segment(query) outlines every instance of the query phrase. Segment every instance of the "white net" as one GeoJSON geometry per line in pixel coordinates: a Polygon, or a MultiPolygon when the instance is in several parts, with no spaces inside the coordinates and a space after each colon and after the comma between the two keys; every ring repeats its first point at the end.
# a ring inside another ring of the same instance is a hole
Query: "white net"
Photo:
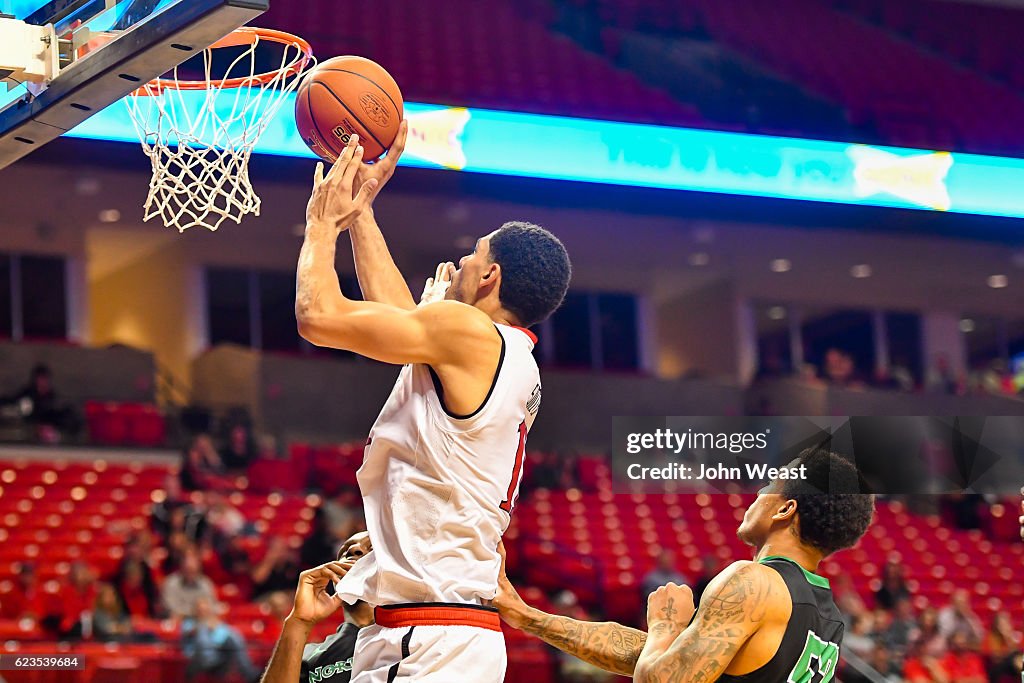
{"type": "Polygon", "coordinates": [[[307,46],[273,40],[284,48],[279,70],[257,76],[257,52],[260,44],[270,42],[254,29],[239,29],[234,36],[202,53],[205,80],[191,81],[179,80],[177,67],[171,77],[149,83],[125,99],[146,154],[152,162],[152,177],[144,210],[144,221],[159,216],[167,226],[183,232],[190,227],[201,226],[214,231],[227,219],[239,223],[245,215],[260,215],[260,199],[249,180],[248,165],[253,149],[289,94],[296,89],[304,69],[312,61],[307,46]],[[212,77],[215,50],[239,46],[243,51],[232,59],[223,77],[212,77]]]}

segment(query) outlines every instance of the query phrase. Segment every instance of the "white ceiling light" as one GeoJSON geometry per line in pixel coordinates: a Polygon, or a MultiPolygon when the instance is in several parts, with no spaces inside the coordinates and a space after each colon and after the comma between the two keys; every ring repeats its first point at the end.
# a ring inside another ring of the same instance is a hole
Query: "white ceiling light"
{"type": "Polygon", "coordinates": [[[785,308],[781,306],[774,306],[769,308],[767,312],[768,317],[772,320],[781,320],[786,318],[787,313],[785,308]]]}
{"type": "Polygon", "coordinates": [[[959,328],[961,332],[966,333],[972,333],[975,329],[975,321],[969,318],[963,318],[959,323],[959,328]]]}
{"type": "Polygon", "coordinates": [[[997,274],[988,276],[987,283],[990,288],[999,289],[1004,288],[1008,286],[1008,276],[1001,274],[997,274]]]}
{"type": "Polygon", "coordinates": [[[107,209],[99,212],[99,220],[104,223],[115,223],[121,220],[121,212],[117,209],[107,209]]]}
{"type": "Polygon", "coordinates": [[[710,257],[708,253],[704,252],[697,252],[690,255],[688,259],[690,265],[699,267],[708,265],[710,261],[710,257]]]}
{"type": "Polygon", "coordinates": [[[850,272],[851,276],[858,279],[864,279],[872,276],[873,270],[869,264],[858,264],[851,267],[850,272]]]}
{"type": "Polygon", "coordinates": [[[784,273],[790,271],[792,267],[792,264],[790,260],[783,258],[779,258],[771,261],[770,268],[774,273],[784,273]]]}

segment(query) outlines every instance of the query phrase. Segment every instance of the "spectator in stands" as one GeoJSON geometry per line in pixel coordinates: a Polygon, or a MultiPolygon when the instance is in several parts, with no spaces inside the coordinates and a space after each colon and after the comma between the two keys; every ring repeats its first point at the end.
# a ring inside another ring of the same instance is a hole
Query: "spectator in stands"
{"type": "Polygon", "coordinates": [[[114,642],[130,640],[133,632],[130,616],[126,612],[115,588],[111,584],[103,583],[98,587],[92,613],[92,634],[94,639],[104,642],[114,642]]]}
{"type": "Polygon", "coordinates": [[[256,457],[255,447],[248,427],[243,424],[235,424],[230,428],[226,444],[220,454],[221,461],[225,469],[234,472],[244,472],[256,457]]]}
{"type": "Polygon", "coordinates": [[[876,643],[875,615],[871,612],[867,611],[860,615],[854,620],[853,627],[850,632],[844,635],[842,645],[844,650],[851,652],[864,660],[871,659],[876,643]]]}
{"type": "Polygon", "coordinates": [[[303,542],[300,552],[300,561],[302,566],[313,567],[329,562],[336,556],[337,543],[328,522],[328,515],[326,509],[322,506],[316,509],[312,523],[312,528],[310,533],[303,542]]]}
{"type": "Polygon", "coordinates": [[[941,661],[941,665],[949,681],[957,683],[988,683],[988,677],[983,658],[975,651],[964,633],[957,632],[950,638],[948,651],[941,661]]]}
{"type": "Polygon", "coordinates": [[[902,597],[897,601],[893,618],[883,634],[883,640],[892,651],[898,659],[903,657],[912,641],[916,638],[919,630],[911,599],[907,597],[902,597]]]}
{"type": "Polygon", "coordinates": [[[172,531],[167,539],[166,546],[167,554],[162,564],[161,568],[164,575],[170,575],[180,570],[186,555],[189,551],[194,550],[196,546],[183,531],[172,531]]]}
{"type": "Polygon", "coordinates": [[[1009,616],[1006,612],[1000,612],[995,615],[983,644],[982,651],[985,657],[989,680],[997,683],[1004,678],[1012,677],[1016,679],[1019,675],[1018,657],[1021,647],[1021,641],[1011,623],[1009,616]]]}
{"type": "MultiPolygon", "coordinates": [[[[878,642],[872,647],[870,656],[866,661],[882,678],[887,683],[903,683],[903,677],[899,666],[889,648],[883,642],[878,642]]],[[[878,683],[878,679],[860,671],[849,668],[843,673],[842,682],[847,683],[878,683]]]]}
{"type": "Polygon", "coordinates": [[[952,644],[954,637],[962,635],[962,641],[966,647],[976,649],[980,647],[985,635],[980,618],[974,612],[970,603],[970,593],[965,589],[959,589],[953,592],[950,604],[941,609],[938,614],[938,628],[940,633],[952,644]]]}
{"type": "Polygon", "coordinates": [[[181,530],[194,542],[198,542],[205,532],[205,520],[201,510],[197,508],[183,492],[181,480],[173,474],[168,474],[164,482],[163,497],[151,507],[151,525],[154,532],[167,539],[172,531],[181,530]]]}
{"type": "Polygon", "coordinates": [[[180,569],[166,578],[163,585],[162,596],[164,606],[170,616],[177,618],[195,617],[198,602],[204,599],[212,603],[216,600],[215,588],[211,580],[203,574],[199,555],[195,549],[188,549],[185,554],[180,569]]]}
{"type": "Polygon", "coordinates": [[[203,490],[222,487],[225,482],[223,464],[209,436],[204,434],[195,436],[184,453],[180,474],[182,487],[187,490],[203,490]]]}
{"type": "Polygon", "coordinates": [[[944,354],[937,355],[934,367],[929,371],[926,385],[928,390],[935,392],[939,392],[949,394],[958,394],[963,393],[964,379],[956,375],[952,368],[948,355],[944,354]]]}
{"type": "Polygon", "coordinates": [[[852,356],[848,353],[836,348],[831,348],[826,351],[823,370],[824,379],[831,384],[844,387],[851,387],[864,384],[857,375],[857,370],[852,356]]]}
{"type": "Polygon", "coordinates": [[[959,683],[949,679],[940,657],[921,652],[915,644],[904,663],[903,676],[907,683],[959,683]]]}
{"type": "Polygon", "coordinates": [[[689,580],[676,566],[675,553],[669,549],[663,549],[659,555],[655,566],[643,579],[641,583],[642,599],[644,605],[648,596],[660,587],[672,582],[681,585],[689,585],[689,580]]]}
{"type": "Polygon", "coordinates": [[[37,575],[34,564],[25,562],[19,567],[16,581],[17,589],[6,594],[0,604],[0,617],[7,619],[26,619],[39,620],[46,615],[46,597],[39,588],[37,575]]]}
{"type": "Polygon", "coordinates": [[[868,610],[855,586],[849,574],[842,573],[835,577],[832,582],[832,588],[836,603],[842,614],[844,622],[847,628],[852,628],[853,620],[868,610]]]}
{"type": "Polygon", "coordinates": [[[195,612],[183,621],[181,631],[183,653],[187,660],[186,679],[191,680],[201,673],[222,677],[235,670],[246,681],[257,681],[260,672],[251,661],[246,641],[238,631],[221,620],[218,614],[224,607],[211,598],[203,596],[195,601],[195,612]]]}
{"type": "Polygon", "coordinates": [[[155,576],[148,560],[150,546],[148,534],[135,534],[126,543],[122,560],[113,578],[113,585],[121,603],[129,613],[150,617],[156,617],[159,600],[158,591],[155,576]]]}
{"type": "Polygon", "coordinates": [[[253,595],[256,600],[266,600],[276,591],[291,591],[300,572],[294,552],[289,546],[285,538],[276,536],[271,539],[263,559],[256,565],[251,574],[251,579],[253,583],[253,595]]]}
{"type": "Polygon", "coordinates": [[[911,642],[910,649],[921,658],[939,658],[945,655],[947,648],[947,639],[938,628],[938,612],[932,607],[928,607],[919,615],[918,626],[915,639],[911,642]]]}
{"type": "Polygon", "coordinates": [[[894,557],[890,557],[883,569],[882,586],[875,592],[876,603],[879,607],[889,610],[893,609],[900,598],[909,598],[911,594],[906,584],[903,565],[894,557]]]}
{"type": "Polygon", "coordinates": [[[55,603],[56,611],[52,611],[43,621],[45,627],[62,638],[77,639],[89,636],[91,611],[96,597],[95,573],[89,565],[77,561],[71,564],[67,584],[61,587],[59,594],[59,602],[55,603]]]}
{"type": "Polygon", "coordinates": [[[59,401],[54,387],[50,368],[44,364],[37,364],[32,368],[28,384],[15,394],[7,398],[4,402],[13,405],[26,423],[34,428],[36,439],[46,443],[55,443],[60,441],[62,437],[72,434],[78,430],[77,420],[73,410],[59,401]]]}

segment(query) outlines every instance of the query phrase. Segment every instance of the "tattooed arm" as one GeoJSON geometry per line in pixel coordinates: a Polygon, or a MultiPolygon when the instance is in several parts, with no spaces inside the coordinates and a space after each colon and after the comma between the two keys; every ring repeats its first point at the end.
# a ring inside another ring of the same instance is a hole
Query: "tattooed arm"
{"type": "Polygon", "coordinates": [[[502,559],[498,582],[498,591],[493,604],[499,611],[504,621],[515,628],[536,636],[558,649],[607,671],[624,676],[631,676],[646,639],[646,633],[611,622],[596,623],[580,621],[567,617],[549,614],[526,604],[506,577],[504,548],[500,544],[499,549],[502,559]]]}
{"type": "Polygon", "coordinates": [[[684,620],[688,606],[692,612],[692,596],[688,588],[671,585],[660,588],[650,597],[648,607],[649,632],[647,642],[636,666],[634,681],[638,683],[709,683],[718,679],[726,670],[740,649],[763,625],[772,603],[772,585],[764,567],[751,562],[736,562],[712,581],[701,600],[701,607],[688,627],[684,620]]]}

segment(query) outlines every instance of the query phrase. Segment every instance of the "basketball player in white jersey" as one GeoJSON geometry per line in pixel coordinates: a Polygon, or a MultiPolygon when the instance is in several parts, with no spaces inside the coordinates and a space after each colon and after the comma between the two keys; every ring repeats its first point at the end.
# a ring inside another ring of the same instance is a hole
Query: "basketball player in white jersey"
{"type": "Polygon", "coordinates": [[[373,548],[338,584],[338,594],[347,602],[362,600],[375,607],[375,624],[360,631],[356,647],[352,683],[407,681],[496,683],[503,680],[506,660],[498,613],[489,603],[496,593],[500,558],[496,549],[515,505],[522,468],[526,437],[540,404],[540,378],[532,353],[536,338],[527,328],[546,318],[562,303],[570,278],[570,263],[563,245],[545,229],[527,223],[509,223],[479,239],[473,252],[456,265],[443,263],[425,295],[443,299],[418,305],[392,259],[370,208],[374,197],[391,174],[405,143],[406,123],[386,160],[365,166],[356,135],[326,178],[318,167],[297,274],[296,313],[300,334],[314,344],[353,351],[376,360],[403,366],[393,390],[370,433],[358,479],[373,548]],[[366,301],[351,301],[341,293],[335,268],[335,242],[346,229],[351,237],[357,275],[366,301]]]}

